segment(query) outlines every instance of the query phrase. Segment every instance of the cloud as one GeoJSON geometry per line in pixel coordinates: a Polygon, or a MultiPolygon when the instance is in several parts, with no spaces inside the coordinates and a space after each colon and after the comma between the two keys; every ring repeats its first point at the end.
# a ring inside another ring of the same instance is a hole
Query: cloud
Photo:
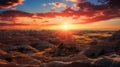
{"type": "Polygon", "coordinates": [[[14,7],[12,8],[10,9],[12,10],[16,10],[16,8],[14,7]]]}
{"type": "Polygon", "coordinates": [[[81,2],[85,0],[67,0],[65,1],[74,2],[81,2]]]}
{"type": "Polygon", "coordinates": [[[19,4],[23,4],[21,3],[25,0],[0,0],[0,9],[6,8],[10,8],[14,6],[17,6],[19,4]]]}
{"type": "Polygon", "coordinates": [[[48,4],[58,8],[63,7],[67,7],[67,5],[63,3],[57,2],[52,2],[54,3],[50,3],[48,4]]]}
{"type": "Polygon", "coordinates": [[[74,19],[78,20],[76,19],[85,20],[83,22],[79,22],[80,24],[83,23],[89,23],[96,22],[100,21],[107,20],[114,18],[116,18],[120,17],[120,1],[118,0],[105,0],[108,2],[106,4],[104,3],[100,5],[96,5],[86,1],[86,2],[79,3],[79,4],[73,6],[79,8],[79,10],[77,10],[77,11],[70,8],[65,9],[67,10],[61,11],[63,12],[60,14],[58,15],[62,16],[66,16],[67,17],[72,16],[76,16],[76,18],[74,19]],[[81,16],[87,17],[83,19],[84,18],[81,18],[81,16]]]}
{"type": "Polygon", "coordinates": [[[10,10],[6,11],[2,12],[1,11],[0,16],[5,17],[21,17],[28,16],[32,16],[32,14],[30,13],[25,12],[16,10],[10,10]]]}
{"type": "Polygon", "coordinates": [[[43,7],[46,7],[48,5],[46,4],[42,4],[43,7]]]}
{"type": "MultiPolygon", "coordinates": [[[[61,22],[65,23],[64,22],[80,24],[84,24],[96,22],[107,20],[115,18],[119,18],[120,16],[120,2],[119,2],[120,0],[106,0],[103,2],[101,2],[100,0],[99,2],[104,4],[96,5],[95,5],[89,2],[85,1],[86,2],[81,2],[74,6],[78,8],[78,10],[74,10],[70,8],[72,7],[68,7],[64,10],[60,12],[54,12],[38,13],[34,14],[18,11],[7,11],[0,13],[0,19],[3,20],[11,21],[11,20],[15,21],[13,20],[17,17],[20,17],[22,19],[28,19],[28,17],[30,21],[31,20],[31,22],[29,21],[31,24],[43,24],[47,25],[52,24],[52,25],[61,23],[61,22]],[[104,2],[106,1],[107,1],[106,5],[104,2]],[[35,15],[35,17],[32,17],[33,16],[35,15]],[[30,17],[31,17],[33,18],[31,19],[30,17]],[[7,20],[6,18],[7,16],[7,20]],[[12,18],[14,19],[11,19],[12,18]]],[[[62,6],[61,3],[57,2],[53,2],[55,3],[50,3],[53,5],[57,7],[61,7],[62,6]]],[[[17,20],[20,21],[22,20],[17,20]]]]}
{"type": "Polygon", "coordinates": [[[13,24],[4,23],[0,23],[0,26],[26,26],[30,24],[23,24],[19,23],[13,24]]]}
{"type": "Polygon", "coordinates": [[[73,4],[72,8],[79,8],[77,9],[81,8],[76,4],[73,4]]]}

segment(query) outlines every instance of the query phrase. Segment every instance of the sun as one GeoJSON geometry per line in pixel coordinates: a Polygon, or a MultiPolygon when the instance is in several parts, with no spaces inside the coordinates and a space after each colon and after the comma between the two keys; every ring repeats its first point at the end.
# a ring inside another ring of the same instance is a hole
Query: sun
{"type": "Polygon", "coordinates": [[[68,25],[64,25],[62,26],[63,30],[69,30],[69,26],[68,25]]]}
{"type": "Polygon", "coordinates": [[[48,29],[54,30],[65,31],[63,32],[68,31],[66,32],[78,29],[78,26],[77,25],[72,23],[66,23],[68,22],[64,23],[57,24],[53,26],[50,26],[52,27],[48,29]]]}
{"type": "Polygon", "coordinates": [[[72,24],[64,23],[65,24],[61,24],[60,27],[61,29],[67,31],[72,29],[72,24]]]}

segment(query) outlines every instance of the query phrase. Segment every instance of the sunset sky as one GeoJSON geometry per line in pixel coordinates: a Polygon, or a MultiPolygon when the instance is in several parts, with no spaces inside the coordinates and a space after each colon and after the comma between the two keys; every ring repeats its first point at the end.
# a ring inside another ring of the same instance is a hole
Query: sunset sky
{"type": "Polygon", "coordinates": [[[60,29],[61,27],[61,25],[65,25],[71,29],[103,29],[120,29],[120,0],[0,0],[0,28],[3,29],[60,29]]]}

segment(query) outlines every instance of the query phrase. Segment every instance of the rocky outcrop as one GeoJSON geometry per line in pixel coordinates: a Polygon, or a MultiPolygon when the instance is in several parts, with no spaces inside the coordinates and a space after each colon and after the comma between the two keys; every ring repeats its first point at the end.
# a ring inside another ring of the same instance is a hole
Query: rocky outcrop
{"type": "Polygon", "coordinates": [[[13,63],[9,63],[7,64],[0,64],[0,67],[40,67],[37,65],[21,65],[13,63]]]}
{"type": "Polygon", "coordinates": [[[120,40],[120,30],[116,31],[116,32],[112,34],[112,36],[108,38],[108,41],[113,41],[120,40]]]}
{"type": "Polygon", "coordinates": [[[53,51],[53,56],[57,56],[55,57],[60,56],[68,56],[72,54],[75,54],[81,51],[76,47],[78,46],[74,46],[67,44],[62,43],[58,45],[53,51]]]}
{"type": "Polygon", "coordinates": [[[112,34],[112,36],[107,38],[107,40],[99,41],[101,42],[95,42],[97,41],[90,43],[94,45],[91,45],[91,47],[89,47],[89,49],[84,52],[85,55],[89,57],[94,58],[98,57],[102,55],[114,53],[114,52],[118,54],[120,54],[120,49],[119,51],[120,47],[120,30],[118,31],[116,31],[116,32],[112,34]],[[96,43],[97,43],[97,44],[96,45],[96,43]]]}
{"type": "MultiPolygon", "coordinates": [[[[119,31],[115,32],[112,36],[107,38],[101,41],[102,40],[94,40],[90,39],[90,42],[92,43],[77,43],[77,46],[75,41],[74,43],[67,41],[70,43],[62,43],[60,39],[54,36],[55,35],[50,33],[52,32],[47,32],[41,31],[43,32],[33,31],[0,31],[0,67],[120,67],[120,55],[119,57],[120,51],[120,33],[119,31]]],[[[92,32],[96,35],[97,31],[99,33],[97,30],[96,32],[92,32]]],[[[95,39],[94,36],[91,38],[95,39]]],[[[99,35],[102,33],[103,33],[102,31],[99,35]]],[[[86,35],[87,37],[90,35],[86,35]]],[[[88,32],[85,33],[89,34],[88,32]]],[[[83,32],[82,34],[84,34],[83,32]]],[[[100,37],[102,36],[98,36],[100,37]]]]}
{"type": "Polygon", "coordinates": [[[99,66],[88,63],[75,62],[66,62],[54,61],[55,62],[51,62],[45,65],[47,67],[99,67],[99,66]]]}

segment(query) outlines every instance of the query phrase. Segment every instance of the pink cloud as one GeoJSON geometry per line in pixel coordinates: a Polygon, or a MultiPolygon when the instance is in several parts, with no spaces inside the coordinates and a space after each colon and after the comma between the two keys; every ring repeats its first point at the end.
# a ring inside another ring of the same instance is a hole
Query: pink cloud
{"type": "Polygon", "coordinates": [[[73,6],[72,7],[80,9],[78,8],[80,8],[77,4],[73,4],[73,6]]]}
{"type": "Polygon", "coordinates": [[[74,2],[80,2],[84,0],[67,0],[65,1],[74,2]]]}

